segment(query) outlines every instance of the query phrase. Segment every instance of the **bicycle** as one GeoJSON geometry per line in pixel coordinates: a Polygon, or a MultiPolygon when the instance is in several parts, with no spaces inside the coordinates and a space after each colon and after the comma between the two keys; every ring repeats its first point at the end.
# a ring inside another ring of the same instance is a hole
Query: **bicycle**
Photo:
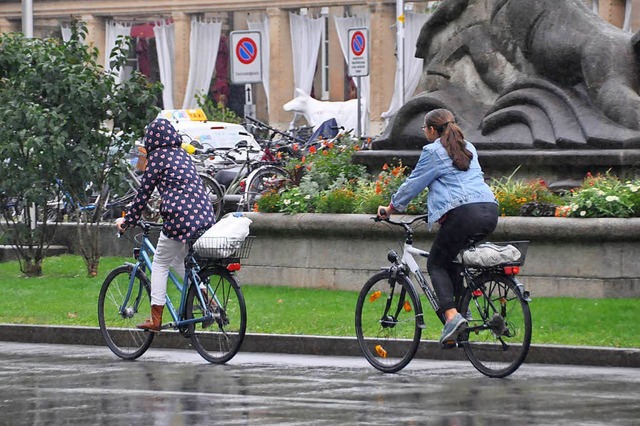
{"type": "MultiPolygon", "coordinates": [[[[414,256],[428,258],[428,252],[413,246],[413,224],[425,219],[428,215],[421,215],[407,221],[373,218],[405,229],[405,238],[402,255],[392,250],[387,254],[391,265],[383,268],[366,282],[359,294],[356,305],[355,324],[357,339],[362,352],[371,365],[382,372],[391,373],[397,372],[409,364],[417,352],[425,324],[421,297],[416,289],[416,282],[443,325],[445,320],[435,293],[426,276],[422,273],[414,256]]],[[[460,333],[455,346],[463,349],[468,359],[477,370],[488,377],[505,377],[516,371],[526,358],[530,345],[532,329],[529,293],[516,277],[525,258],[528,241],[518,241],[499,243],[504,245],[511,244],[517,247],[521,254],[519,261],[485,267],[465,265],[462,254],[467,250],[475,250],[477,239],[471,239],[458,258],[463,282],[462,292],[456,298],[458,311],[467,316],[468,328],[460,333]]]]}
{"type": "MultiPolygon", "coordinates": [[[[241,267],[240,259],[248,257],[253,237],[248,237],[241,242],[224,239],[214,244],[217,249],[195,251],[193,247],[196,238],[191,239],[185,262],[185,276],[181,282],[171,270],[169,278],[180,294],[179,306],[175,306],[167,293],[165,312],[170,312],[172,320],[162,326],[161,330],[174,329],[187,339],[204,359],[212,363],[219,364],[229,361],[239,350],[245,335],[247,318],[245,300],[235,274],[241,267]],[[218,259],[219,253],[224,251],[224,257],[218,259]]],[[[150,282],[148,277],[155,248],[149,237],[150,231],[162,229],[162,224],[140,221],[137,226],[143,230],[138,246],[133,251],[136,264],[127,262],[109,273],[102,286],[98,301],[98,316],[100,329],[105,342],[114,354],[123,359],[133,360],[145,353],[150,346],[156,333],[138,329],[134,326],[150,316],[150,282]]]]}
{"type": "Polygon", "coordinates": [[[215,212],[217,219],[230,210],[229,206],[233,205],[237,211],[250,211],[260,195],[269,190],[281,187],[288,178],[288,173],[268,148],[264,150],[261,159],[252,158],[256,151],[251,150],[246,141],[241,141],[232,149],[217,149],[211,154],[205,154],[214,157],[214,161],[197,161],[196,165],[204,182],[215,212]],[[238,159],[244,157],[243,162],[238,159]]]}

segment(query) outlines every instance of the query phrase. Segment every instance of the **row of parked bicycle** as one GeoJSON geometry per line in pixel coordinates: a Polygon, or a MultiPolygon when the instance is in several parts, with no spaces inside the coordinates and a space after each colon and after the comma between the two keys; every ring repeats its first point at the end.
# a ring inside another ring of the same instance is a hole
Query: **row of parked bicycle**
{"type": "MultiPolygon", "coordinates": [[[[207,190],[216,215],[216,220],[231,211],[251,211],[259,197],[265,192],[282,188],[288,181],[289,175],[285,167],[290,158],[299,158],[310,150],[321,148],[323,143],[348,136],[352,133],[352,129],[338,128],[334,120],[330,120],[313,131],[312,126],[305,126],[285,131],[281,131],[263,122],[248,116],[242,126],[233,127],[235,134],[224,136],[238,141],[232,144],[228,140],[221,144],[211,138],[203,141],[189,135],[186,131],[182,131],[183,147],[191,154],[207,190]]],[[[77,213],[99,214],[99,220],[106,221],[119,217],[133,199],[140,185],[140,176],[144,170],[146,155],[142,146],[136,146],[130,154],[126,183],[117,191],[106,187],[94,189],[92,183],[87,184],[85,199],[77,199],[66,189],[63,180],[56,181],[56,190],[47,203],[46,208],[36,207],[38,219],[53,222],[74,221],[77,213]],[[97,205],[105,206],[101,212],[97,205]]],[[[18,198],[0,193],[0,213],[13,221],[21,221],[28,212],[18,198]]],[[[143,215],[144,220],[154,222],[159,220],[160,199],[157,191],[151,198],[143,215]]],[[[97,215],[92,221],[98,221],[97,215]]]]}

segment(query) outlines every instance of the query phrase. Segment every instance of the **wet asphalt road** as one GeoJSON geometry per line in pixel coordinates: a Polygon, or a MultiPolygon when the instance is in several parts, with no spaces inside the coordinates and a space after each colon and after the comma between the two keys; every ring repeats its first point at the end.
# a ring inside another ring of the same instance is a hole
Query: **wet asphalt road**
{"type": "Polygon", "coordinates": [[[508,379],[489,379],[477,372],[468,362],[415,360],[399,374],[387,375],[376,372],[363,358],[351,357],[240,353],[225,366],[207,364],[195,351],[151,349],[136,362],[120,361],[105,347],[0,342],[0,425],[52,425],[67,424],[90,425],[221,425],[268,424],[292,425],[345,424],[380,425],[400,424],[467,425],[633,425],[640,424],[640,369],[525,364],[508,379]]]}

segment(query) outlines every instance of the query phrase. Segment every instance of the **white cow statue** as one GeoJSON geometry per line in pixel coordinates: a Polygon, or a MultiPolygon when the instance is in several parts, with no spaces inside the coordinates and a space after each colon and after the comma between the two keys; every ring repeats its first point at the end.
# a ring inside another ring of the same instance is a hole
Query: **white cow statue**
{"type": "MultiPolygon", "coordinates": [[[[283,107],[285,111],[298,113],[304,116],[308,123],[315,128],[327,120],[334,118],[339,126],[343,126],[346,130],[357,129],[357,99],[340,102],[322,101],[316,100],[302,90],[296,89],[297,96],[292,100],[286,103],[283,107]]],[[[365,100],[361,98],[361,125],[360,130],[364,129],[363,125],[365,116],[366,108],[365,100]]]]}

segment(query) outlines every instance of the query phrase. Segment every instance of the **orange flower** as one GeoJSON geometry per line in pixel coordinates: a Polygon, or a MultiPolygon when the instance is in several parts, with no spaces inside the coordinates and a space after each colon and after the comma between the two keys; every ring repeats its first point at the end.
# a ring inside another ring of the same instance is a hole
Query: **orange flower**
{"type": "Polygon", "coordinates": [[[301,163],[305,163],[306,159],[306,156],[303,156],[301,160],[301,163]]]}
{"type": "Polygon", "coordinates": [[[322,151],[322,154],[326,156],[329,154],[328,149],[327,151],[326,149],[322,151]]]}
{"type": "Polygon", "coordinates": [[[378,194],[382,193],[382,187],[380,183],[380,181],[376,181],[375,186],[375,193],[378,194]]]}
{"type": "Polygon", "coordinates": [[[388,170],[389,167],[387,163],[386,163],[382,166],[382,170],[388,170]]]}
{"type": "Polygon", "coordinates": [[[252,211],[257,213],[258,211],[259,213],[258,203],[254,203],[252,211]]]}
{"type": "Polygon", "coordinates": [[[298,143],[294,143],[292,146],[293,151],[298,151],[299,147],[298,143]]]}
{"type": "Polygon", "coordinates": [[[309,152],[313,154],[313,152],[314,154],[317,150],[315,146],[312,146],[309,148],[309,152]]]}
{"type": "Polygon", "coordinates": [[[332,141],[328,143],[327,145],[331,150],[334,146],[334,143],[332,141]]]}
{"type": "Polygon", "coordinates": [[[391,174],[396,177],[403,173],[403,167],[399,166],[398,166],[394,168],[393,167],[391,174]]]}

